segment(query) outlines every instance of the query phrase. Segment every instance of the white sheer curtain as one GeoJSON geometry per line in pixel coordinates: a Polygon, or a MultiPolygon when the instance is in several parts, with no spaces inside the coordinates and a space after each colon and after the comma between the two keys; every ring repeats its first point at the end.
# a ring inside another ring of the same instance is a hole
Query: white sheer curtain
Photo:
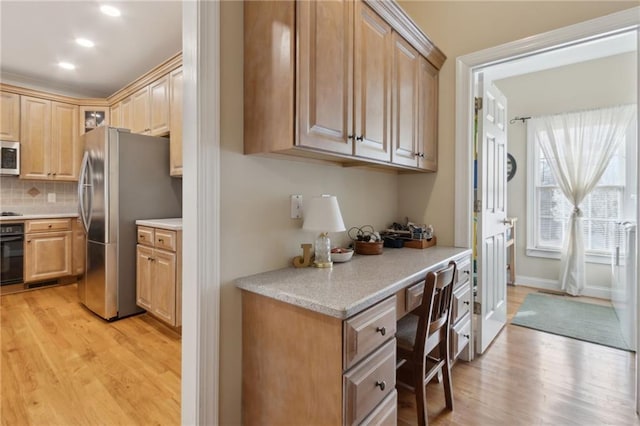
{"type": "Polygon", "coordinates": [[[580,295],[585,285],[585,272],[582,213],[579,207],[586,196],[591,192],[602,176],[611,158],[625,138],[626,131],[636,112],[635,104],[610,108],[584,111],[532,118],[530,122],[538,143],[549,163],[553,174],[562,192],[574,207],[569,222],[569,231],[565,236],[561,254],[560,281],[563,290],[572,295],[580,295]]]}

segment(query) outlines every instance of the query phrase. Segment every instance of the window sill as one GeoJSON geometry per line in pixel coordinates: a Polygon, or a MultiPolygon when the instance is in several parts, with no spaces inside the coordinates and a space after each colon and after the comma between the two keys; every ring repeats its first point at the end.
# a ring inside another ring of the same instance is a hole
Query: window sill
{"type": "MultiPolygon", "coordinates": [[[[561,254],[559,250],[548,249],[534,248],[526,248],[526,255],[532,257],[538,257],[543,258],[560,260],[561,254]]],[[[602,264],[611,265],[612,261],[612,255],[586,253],[585,258],[586,263],[602,264]]]]}

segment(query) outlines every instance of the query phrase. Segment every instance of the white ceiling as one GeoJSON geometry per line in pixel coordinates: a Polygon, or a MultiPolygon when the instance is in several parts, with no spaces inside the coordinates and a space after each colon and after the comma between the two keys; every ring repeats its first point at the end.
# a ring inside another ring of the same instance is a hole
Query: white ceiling
{"type": "Polygon", "coordinates": [[[182,50],[182,7],[180,1],[154,1],[138,0],[101,2],[96,0],[54,1],[0,0],[0,71],[3,82],[15,84],[23,83],[28,87],[49,89],[65,94],[87,97],[106,97],[182,50]],[[115,18],[102,14],[98,8],[104,3],[119,8],[122,14],[115,18]],[[96,44],[94,48],[85,48],[74,43],[77,37],[88,38],[96,44]],[[69,71],[62,69],[57,65],[61,61],[74,63],[77,69],[69,71]]]}

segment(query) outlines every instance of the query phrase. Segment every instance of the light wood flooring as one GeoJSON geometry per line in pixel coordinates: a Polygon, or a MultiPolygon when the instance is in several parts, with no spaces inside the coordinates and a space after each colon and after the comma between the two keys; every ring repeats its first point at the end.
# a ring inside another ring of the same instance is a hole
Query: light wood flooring
{"type": "MultiPolygon", "coordinates": [[[[108,324],[78,304],[75,284],[1,296],[0,416],[2,425],[178,425],[180,421],[180,336],[143,314],[108,324]]],[[[458,362],[453,369],[455,410],[446,411],[441,385],[433,382],[428,388],[430,425],[602,425],[640,425],[634,413],[634,394],[635,354],[511,325],[507,325],[487,352],[472,363],[458,362]]],[[[400,389],[398,425],[416,425],[413,394],[400,389]]],[[[513,316],[529,289],[509,287],[509,317],[513,316]]]]}
{"type": "Polygon", "coordinates": [[[77,297],[77,286],[73,284],[2,296],[0,318],[1,333],[0,388],[1,397],[0,416],[2,425],[176,425],[180,422],[180,408],[181,340],[179,335],[145,314],[108,323],[81,306],[77,297]]]}
{"type": "MultiPolygon", "coordinates": [[[[620,350],[507,324],[485,354],[476,358],[472,363],[460,361],[455,364],[452,376],[454,399],[454,411],[450,412],[445,408],[444,392],[441,384],[433,382],[427,386],[429,425],[446,425],[640,425],[640,421],[635,413],[635,354],[620,350]]],[[[398,422],[400,426],[417,424],[414,395],[400,387],[399,392],[398,422]]],[[[512,318],[528,293],[536,290],[520,286],[514,287],[508,286],[508,321],[512,318]]],[[[575,298],[581,301],[600,304],[609,304],[593,298],[575,298]]]]}

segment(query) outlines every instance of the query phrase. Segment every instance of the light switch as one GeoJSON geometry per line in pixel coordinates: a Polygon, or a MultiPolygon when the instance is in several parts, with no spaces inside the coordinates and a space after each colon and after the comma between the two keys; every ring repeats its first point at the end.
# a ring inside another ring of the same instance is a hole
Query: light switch
{"type": "Polygon", "coordinates": [[[47,196],[47,201],[50,203],[55,203],[56,201],[56,193],[48,193],[47,196]]]}
{"type": "Polygon", "coordinates": [[[291,219],[298,219],[302,218],[302,195],[291,195],[291,211],[290,215],[291,219]]]}

